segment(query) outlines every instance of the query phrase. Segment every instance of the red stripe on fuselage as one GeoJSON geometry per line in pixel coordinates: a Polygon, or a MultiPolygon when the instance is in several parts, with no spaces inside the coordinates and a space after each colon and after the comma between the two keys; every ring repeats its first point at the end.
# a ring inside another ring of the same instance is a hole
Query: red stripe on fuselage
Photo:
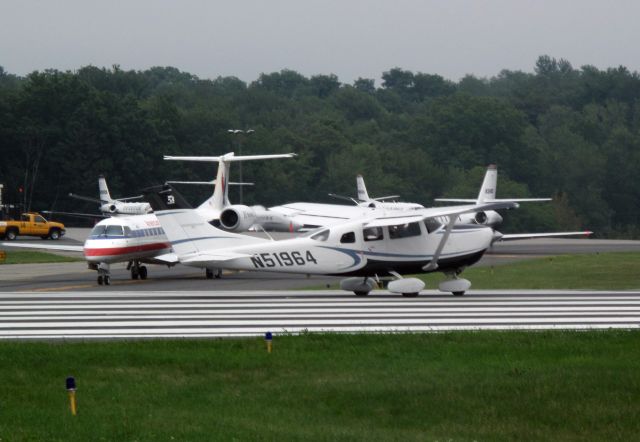
{"type": "Polygon", "coordinates": [[[123,255],[140,252],[144,252],[157,250],[168,249],[172,246],[168,243],[152,243],[149,244],[125,247],[90,248],[84,248],[84,254],[86,257],[99,256],[106,256],[123,255]]]}

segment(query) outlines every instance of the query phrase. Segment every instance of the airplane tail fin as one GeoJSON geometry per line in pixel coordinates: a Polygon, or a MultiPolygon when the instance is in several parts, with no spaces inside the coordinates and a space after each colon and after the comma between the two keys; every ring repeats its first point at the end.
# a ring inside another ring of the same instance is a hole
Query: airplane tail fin
{"type": "Polygon", "coordinates": [[[158,186],[145,190],[145,195],[156,215],[174,251],[180,260],[209,251],[219,250],[224,248],[264,242],[265,239],[236,234],[218,229],[208,223],[193,210],[183,197],[174,189],[170,186],[158,186]]]}
{"type": "Polygon", "coordinates": [[[497,176],[497,166],[494,164],[490,164],[487,168],[485,175],[476,203],[479,204],[486,202],[494,201],[496,198],[497,176]]]}
{"type": "Polygon", "coordinates": [[[370,201],[370,200],[365,184],[364,179],[362,175],[358,174],[356,178],[357,184],[357,199],[360,201],[365,202],[370,201]]]}
{"type": "Polygon", "coordinates": [[[113,201],[113,200],[110,195],[106,181],[105,177],[101,174],[98,179],[99,193],[99,198],[102,203],[108,203],[113,201]]]}

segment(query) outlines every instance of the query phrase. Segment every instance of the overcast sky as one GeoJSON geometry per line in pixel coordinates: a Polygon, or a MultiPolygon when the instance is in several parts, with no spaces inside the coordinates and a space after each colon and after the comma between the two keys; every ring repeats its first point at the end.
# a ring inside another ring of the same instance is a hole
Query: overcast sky
{"type": "Polygon", "coordinates": [[[260,73],[292,69],[308,76],[334,73],[346,84],[359,77],[379,79],[382,72],[396,66],[416,72],[436,73],[455,81],[469,73],[479,76],[494,76],[502,69],[532,71],[537,56],[544,54],[567,59],[576,67],[589,64],[602,68],[623,65],[634,71],[640,70],[640,1],[492,0],[485,1],[457,0],[328,0],[316,1],[294,0],[233,0],[226,2],[211,0],[56,0],[0,0],[0,64],[8,72],[20,75],[49,68],[72,71],[84,65],[106,66],[119,65],[124,69],[142,70],[154,66],[173,66],[201,77],[236,76],[245,81],[256,80],[260,73]]]}

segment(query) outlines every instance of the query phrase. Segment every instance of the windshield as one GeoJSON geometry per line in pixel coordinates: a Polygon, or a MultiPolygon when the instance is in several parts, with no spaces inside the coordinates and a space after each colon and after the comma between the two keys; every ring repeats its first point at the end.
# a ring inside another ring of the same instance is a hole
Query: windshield
{"type": "Polygon", "coordinates": [[[105,234],[105,232],[106,226],[102,225],[96,225],[92,230],[90,234],[90,237],[97,237],[105,234]]]}
{"type": "Polygon", "coordinates": [[[124,228],[120,225],[108,225],[110,226],[106,226],[106,230],[105,232],[107,236],[124,236],[123,229],[124,228]]]}

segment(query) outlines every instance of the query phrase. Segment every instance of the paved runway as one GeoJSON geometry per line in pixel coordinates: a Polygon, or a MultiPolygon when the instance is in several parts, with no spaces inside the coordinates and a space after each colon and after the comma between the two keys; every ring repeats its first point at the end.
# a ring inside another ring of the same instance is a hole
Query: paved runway
{"type": "Polygon", "coordinates": [[[267,331],[277,333],[322,332],[391,332],[496,329],[535,329],[640,328],[640,292],[548,291],[471,291],[462,298],[425,290],[419,298],[406,298],[380,291],[361,299],[341,291],[302,292],[287,291],[155,292],[13,293],[0,293],[0,339],[109,339],[209,337],[233,337],[261,335],[267,331]]]}

